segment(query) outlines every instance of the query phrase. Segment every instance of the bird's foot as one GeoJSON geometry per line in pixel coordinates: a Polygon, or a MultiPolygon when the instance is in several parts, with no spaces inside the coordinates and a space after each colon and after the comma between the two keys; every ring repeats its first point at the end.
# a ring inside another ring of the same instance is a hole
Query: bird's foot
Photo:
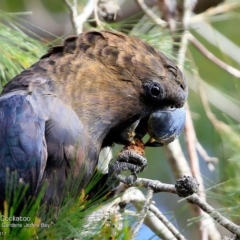
{"type": "Polygon", "coordinates": [[[141,139],[135,139],[130,145],[125,147],[120,153],[117,157],[117,158],[111,161],[109,165],[109,173],[112,183],[112,180],[116,182],[116,180],[117,180],[124,183],[128,185],[132,185],[137,179],[137,174],[145,169],[147,165],[147,160],[144,156],[144,145],[141,139]],[[130,171],[131,175],[127,176],[123,175],[121,171],[130,171]]]}

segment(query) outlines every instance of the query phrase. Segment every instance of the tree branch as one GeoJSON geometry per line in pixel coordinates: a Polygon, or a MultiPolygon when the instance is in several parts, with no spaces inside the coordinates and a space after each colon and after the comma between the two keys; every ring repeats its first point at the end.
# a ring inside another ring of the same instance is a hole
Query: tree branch
{"type": "Polygon", "coordinates": [[[146,196],[146,200],[144,205],[140,213],[139,214],[138,220],[137,224],[132,231],[132,238],[134,239],[138,233],[146,217],[150,207],[152,200],[153,195],[153,191],[152,189],[148,189],[147,195],[146,196]]]}
{"type": "Polygon", "coordinates": [[[136,0],[137,3],[142,10],[149,18],[151,20],[158,25],[163,28],[165,28],[167,26],[167,22],[166,22],[163,20],[158,17],[160,16],[158,16],[152,11],[148,7],[144,2],[144,0],[136,0]]]}
{"type": "Polygon", "coordinates": [[[83,31],[83,24],[86,22],[93,12],[94,8],[94,4],[93,1],[95,0],[89,0],[83,10],[81,14],[78,14],[78,11],[77,0],[73,0],[72,4],[70,1],[71,0],[64,0],[70,11],[71,21],[75,34],[81,34],[83,31]]]}
{"type": "Polygon", "coordinates": [[[195,38],[192,34],[188,33],[188,38],[191,43],[203,54],[210,60],[220,67],[220,68],[224,69],[224,70],[237,78],[240,78],[240,71],[237,69],[229,65],[222,61],[214,55],[202,44],[195,38]]]}
{"type": "MultiPolygon", "coordinates": [[[[196,193],[191,194],[193,195],[187,196],[185,198],[188,202],[196,205],[201,208],[204,212],[208,213],[213,219],[228,230],[239,237],[240,237],[240,226],[237,225],[232,222],[226,218],[218,212],[205,201],[200,198],[196,193]]],[[[168,184],[161,183],[160,181],[147,179],[143,178],[138,178],[134,184],[132,185],[137,186],[141,186],[147,188],[151,187],[154,191],[156,193],[163,192],[167,192],[177,194],[181,197],[181,195],[176,187],[176,185],[168,184]]],[[[193,187],[197,188],[196,187],[191,181],[192,177],[184,177],[181,179],[177,181],[181,181],[183,179],[190,179],[190,186],[194,185],[193,187]]],[[[189,184],[188,187],[185,191],[189,190],[189,184]]],[[[183,188],[186,186],[180,186],[183,188]]]]}

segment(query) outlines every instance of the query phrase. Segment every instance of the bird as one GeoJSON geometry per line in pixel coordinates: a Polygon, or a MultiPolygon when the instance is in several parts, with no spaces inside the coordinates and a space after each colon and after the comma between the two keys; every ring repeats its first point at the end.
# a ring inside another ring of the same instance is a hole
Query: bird
{"type": "Polygon", "coordinates": [[[64,197],[64,187],[68,181],[71,187],[75,189],[78,195],[84,189],[96,170],[101,150],[116,143],[122,145],[129,144],[135,138],[142,139],[146,134],[150,134],[150,140],[146,143],[147,147],[162,146],[174,140],[180,133],[184,126],[184,104],[187,98],[188,92],[187,82],[181,71],[171,59],[136,36],[124,34],[120,32],[90,30],[76,36],[69,36],[64,40],[62,45],[52,47],[35,64],[24,70],[5,85],[0,96],[0,198],[1,210],[6,197],[6,191],[9,173],[16,173],[17,183],[28,186],[26,197],[38,195],[46,181],[47,183],[43,199],[48,204],[59,205],[64,197]],[[81,176],[81,181],[77,183],[78,176],[81,176]]]}

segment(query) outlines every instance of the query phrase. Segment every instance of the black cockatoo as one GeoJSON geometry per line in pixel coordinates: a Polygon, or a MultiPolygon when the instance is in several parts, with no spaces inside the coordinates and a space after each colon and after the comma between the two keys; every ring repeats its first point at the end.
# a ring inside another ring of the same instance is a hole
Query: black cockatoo
{"type": "Polygon", "coordinates": [[[115,143],[126,145],[133,136],[140,139],[148,133],[151,137],[145,146],[161,146],[170,142],[180,134],[184,124],[184,113],[183,106],[187,96],[187,88],[186,81],[177,66],[163,54],[136,37],[114,32],[104,31],[89,31],[77,36],[68,37],[61,46],[52,47],[37,63],[22,72],[5,85],[0,97],[0,196],[1,204],[5,197],[7,170],[11,172],[17,171],[17,178],[20,184],[29,184],[28,195],[37,195],[44,181],[49,182],[44,198],[46,202],[57,202],[63,195],[62,189],[67,179],[71,179],[72,185],[77,177],[82,173],[83,179],[78,188],[79,192],[86,184],[92,176],[96,167],[100,150],[115,143]]]}

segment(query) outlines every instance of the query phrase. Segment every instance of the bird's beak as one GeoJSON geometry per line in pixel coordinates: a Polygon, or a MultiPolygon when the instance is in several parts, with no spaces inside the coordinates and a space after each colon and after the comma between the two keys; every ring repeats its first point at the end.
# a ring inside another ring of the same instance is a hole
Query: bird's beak
{"type": "Polygon", "coordinates": [[[150,135],[150,139],[146,142],[145,146],[150,147],[156,147],[163,146],[171,142],[180,135],[184,127],[185,123],[186,116],[184,108],[179,108],[172,111],[158,111],[151,114],[148,121],[148,134],[150,135]]]}

